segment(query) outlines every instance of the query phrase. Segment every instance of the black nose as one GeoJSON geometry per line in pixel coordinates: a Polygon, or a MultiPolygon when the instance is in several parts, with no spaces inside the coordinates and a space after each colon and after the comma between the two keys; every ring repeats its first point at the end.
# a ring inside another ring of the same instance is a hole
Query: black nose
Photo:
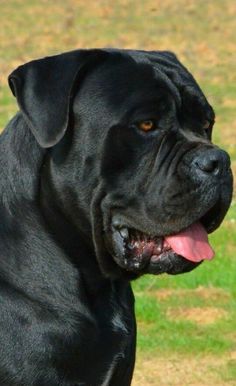
{"type": "Polygon", "coordinates": [[[218,175],[228,170],[230,166],[230,159],[228,155],[225,151],[218,149],[207,149],[203,151],[202,151],[195,157],[193,161],[195,167],[199,172],[199,170],[205,174],[209,176],[210,175],[218,175]]]}

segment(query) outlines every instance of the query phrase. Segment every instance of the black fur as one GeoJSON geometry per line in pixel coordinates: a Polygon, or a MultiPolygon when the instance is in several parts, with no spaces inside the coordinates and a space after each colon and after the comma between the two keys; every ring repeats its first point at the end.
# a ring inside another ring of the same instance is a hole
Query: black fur
{"type": "Polygon", "coordinates": [[[126,269],[114,231],[116,224],[138,229],[151,235],[163,235],[175,233],[201,218],[210,233],[219,226],[229,206],[232,192],[232,178],[227,154],[211,144],[210,137],[214,119],[214,112],[193,78],[172,53],[116,50],[80,50],[31,62],[16,69],[9,77],[10,87],[17,99],[20,110],[8,125],[0,138],[0,220],[0,384],[6,386],[56,385],[67,386],[130,386],[134,366],[136,333],[133,296],[129,280],[145,273],[179,273],[193,269],[197,265],[177,256],[168,256],[158,265],[147,264],[143,270],[126,269]],[[158,130],[144,134],[137,128],[137,121],[151,118],[158,121],[158,130]],[[218,164],[213,172],[205,172],[210,159],[218,164]],[[211,123],[207,133],[203,126],[206,120],[211,123]]]}

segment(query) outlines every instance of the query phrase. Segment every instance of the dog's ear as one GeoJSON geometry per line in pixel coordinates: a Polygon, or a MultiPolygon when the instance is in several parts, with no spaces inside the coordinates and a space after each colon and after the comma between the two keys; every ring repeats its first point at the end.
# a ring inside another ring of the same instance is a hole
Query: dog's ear
{"type": "Polygon", "coordinates": [[[13,94],[16,98],[21,111],[31,130],[39,144],[43,147],[50,147],[58,143],[63,136],[67,128],[69,120],[72,100],[74,93],[79,86],[79,82],[88,70],[101,60],[105,59],[107,52],[97,49],[91,50],[78,50],[54,56],[32,61],[19,67],[9,75],[9,85],[13,94]]]}

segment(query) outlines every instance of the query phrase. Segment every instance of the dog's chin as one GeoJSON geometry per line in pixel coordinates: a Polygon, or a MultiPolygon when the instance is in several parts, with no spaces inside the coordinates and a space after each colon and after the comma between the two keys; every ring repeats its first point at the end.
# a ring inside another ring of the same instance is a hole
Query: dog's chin
{"type": "Polygon", "coordinates": [[[173,275],[178,274],[180,274],[192,271],[194,269],[202,263],[202,261],[197,263],[188,260],[182,256],[177,254],[173,251],[169,251],[169,252],[164,253],[159,256],[158,257],[157,261],[152,261],[152,257],[149,265],[147,268],[147,273],[156,274],[160,274],[165,273],[173,275]]]}
{"type": "Polygon", "coordinates": [[[156,275],[166,273],[174,275],[191,271],[198,266],[201,262],[193,262],[174,252],[171,248],[165,241],[164,237],[152,237],[133,229],[132,230],[123,227],[119,229],[113,228],[111,235],[111,239],[109,243],[109,250],[118,266],[127,272],[133,273],[136,277],[148,273],[156,275]]]}

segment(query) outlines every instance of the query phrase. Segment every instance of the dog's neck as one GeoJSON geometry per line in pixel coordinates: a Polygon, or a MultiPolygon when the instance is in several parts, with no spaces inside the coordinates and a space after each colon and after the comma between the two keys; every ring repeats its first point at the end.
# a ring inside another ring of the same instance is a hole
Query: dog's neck
{"type": "MultiPolygon", "coordinates": [[[[30,245],[35,242],[40,243],[42,249],[47,241],[40,240],[36,240],[34,231],[40,228],[42,232],[44,231],[46,226],[51,239],[49,242],[56,245],[57,250],[62,252],[58,254],[57,259],[67,259],[66,264],[70,264],[72,271],[78,271],[79,275],[83,277],[84,285],[89,293],[95,293],[101,288],[110,281],[104,278],[100,271],[95,255],[91,241],[87,236],[89,229],[89,225],[84,217],[83,222],[85,225],[83,229],[78,229],[64,214],[64,203],[57,198],[57,188],[51,184],[48,175],[50,176],[51,170],[47,169],[48,161],[50,158],[50,150],[43,150],[37,143],[19,112],[6,128],[1,136],[1,149],[0,160],[1,172],[7,175],[0,181],[4,182],[4,186],[0,186],[0,191],[3,205],[0,205],[0,212],[2,216],[6,217],[5,224],[9,224],[9,232],[11,227],[13,233],[18,221],[20,229],[23,226],[26,230],[27,240],[18,239],[19,243],[27,244],[27,251],[30,256],[30,245]],[[91,268],[94,274],[92,279],[88,273],[91,268]],[[37,211],[40,204],[41,210],[37,211]]],[[[8,265],[4,269],[10,270],[14,273],[16,261],[9,248],[4,246],[2,238],[0,233],[0,243],[3,255],[6,254],[6,260],[8,265]]],[[[44,259],[42,255],[27,258],[23,263],[26,264],[37,264],[36,259],[44,259]]],[[[37,284],[32,275],[31,279],[35,286],[35,296],[37,291],[37,284]]],[[[82,209],[77,215],[84,216],[82,209]]],[[[48,264],[46,260],[44,264],[48,264]]]]}

